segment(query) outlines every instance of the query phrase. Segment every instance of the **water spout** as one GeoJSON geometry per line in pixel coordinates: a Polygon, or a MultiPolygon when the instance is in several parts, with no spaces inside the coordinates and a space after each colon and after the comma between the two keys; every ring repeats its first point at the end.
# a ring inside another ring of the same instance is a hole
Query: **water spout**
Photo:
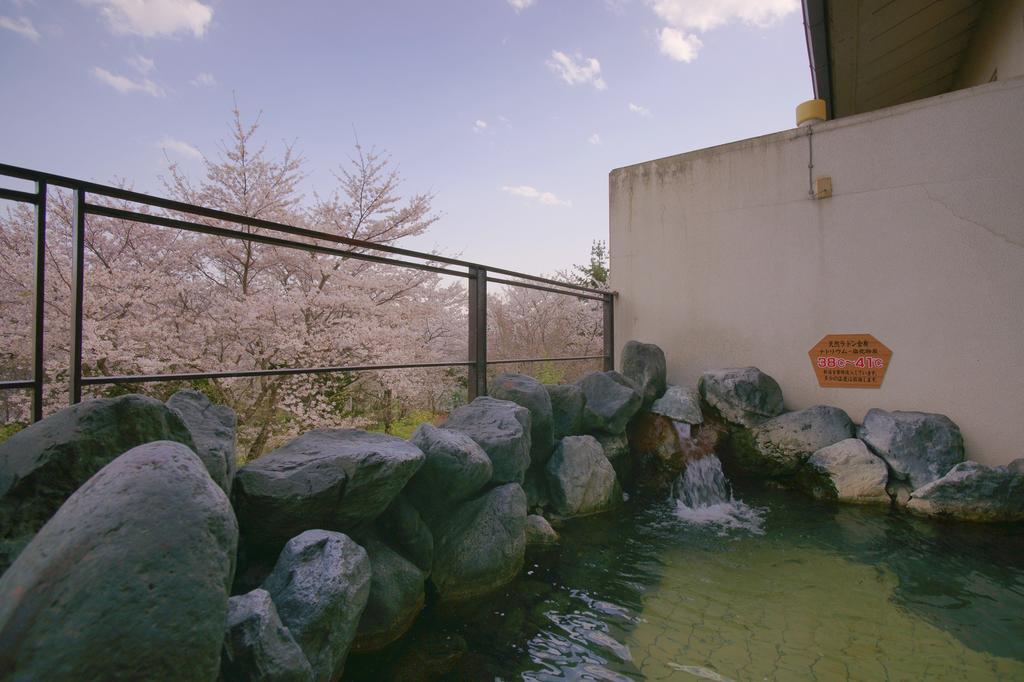
{"type": "Polygon", "coordinates": [[[763,534],[763,511],[749,506],[734,498],[728,481],[722,469],[720,460],[713,453],[688,464],[686,469],[673,484],[672,496],[675,502],[677,516],[684,521],[697,525],[717,526],[722,533],[731,529],[745,530],[757,534],[763,534]]]}

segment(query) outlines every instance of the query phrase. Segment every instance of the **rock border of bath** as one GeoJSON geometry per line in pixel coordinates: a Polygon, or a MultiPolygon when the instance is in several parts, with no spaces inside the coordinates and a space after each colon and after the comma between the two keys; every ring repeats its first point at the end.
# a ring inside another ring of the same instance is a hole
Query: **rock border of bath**
{"type": "Polygon", "coordinates": [[[621,354],[622,372],[594,372],[569,385],[545,385],[523,374],[503,374],[492,381],[490,393],[454,410],[442,425],[422,424],[409,440],[352,429],[323,429],[303,434],[235,471],[235,414],[194,391],[179,392],[165,404],[139,394],[96,400],[62,410],[0,443],[0,627],[14,637],[6,665],[25,677],[60,677],[83,670],[105,678],[330,680],[341,677],[348,653],[377,651],[402,637],[429,600],[458,601],[493,592],[517,577],[528,551],[540,552],[558,542],[558,528],[569,519],[610,511],[629,494],[661,496],[690,463],[716,452],[730,476],[770,479],[825,501],[892,506],[925,515],[981,522],[1024,522],[1024,458],[999,468],[968,461],[959,427],[944,415],[872,409],[859,426],[841,409],[822,405],[786,412],[780,384],[755,367],[709,370],[694,387],[668,385],[666,356],[657,345],[629,341],[621,354]],[[153,609],[159,609],[160,634],[141,625],[153,609]],[[36,614],[37,628],[16,625],[26,611],[36,614]]]}

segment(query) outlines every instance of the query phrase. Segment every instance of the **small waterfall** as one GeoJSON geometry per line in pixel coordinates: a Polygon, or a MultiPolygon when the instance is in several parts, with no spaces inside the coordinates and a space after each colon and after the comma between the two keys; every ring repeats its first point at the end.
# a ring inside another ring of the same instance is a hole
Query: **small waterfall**
{"type": "Polygon", "coordinates": [[[717,526],[723,534],[728,529],[739,529],[758,534],[762,534],[763,511],[750,507],[742,502],[734,499],[728,480],[716,455],[710,454],[688,464],[686,470],[674,481],[672,494],[676,507],[676,514],[682,520],[698,525],[717,526]]]}

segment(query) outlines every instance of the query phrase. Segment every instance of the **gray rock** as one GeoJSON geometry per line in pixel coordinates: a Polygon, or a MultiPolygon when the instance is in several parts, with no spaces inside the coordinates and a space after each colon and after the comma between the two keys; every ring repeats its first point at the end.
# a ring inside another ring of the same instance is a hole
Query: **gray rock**
{"type": "Polygon", "coordinates": [[[663,396],[654,402],[650,409],[652,413],[663,415],[673,420],[693,425],[703,424],[703,416],[700,406],[700,394],[692,388],[669,385],[663,396]]]}
{"type": "Polygon", "coordinates": [[[219,668],[238,531],[227,496],[213,482],[199,458],[186,445],[168,441],[158,441],[133,448],[102,468],[65,502],[0,579],[0,676],[6,678],[17,670],[16,680],[214,680],[219,668]]]}
{"type": "Polygon", "coordinates": [[[235,480],[235,503],[244,545],[254,552],[276,552],[291,538],[306,530],[319,529],[352,532],[380,515],[421,466],[425,456],[414,444],[396,437],[357,430],[326,429],[307,432],[278,449],[255,460],[240,469],[235,480]]]}
{"type": "Polygon", "coordinates": [[[627,433],[614,434],[610,434],[598,432],[592,435],[601,446],[604,456],[613,463],[617,460],[628,457],[630,453],[629,439],[627,433]]]}
{"type": "Polygon", "coordinates": [[[1024,473],[1008,466],[988,467],[969,460],[957,464],[944,476],[913,491],[907,506],[913,511],[927,515],[951,517],[962,520],[981,522],[1024,522],[1024,473]]]}
{"type": "Polygon", "coordinates": [[[193,449],[194,440],[180,417],[159,401],[145,396],[132,394],[116,398],[91,400],[63,409],[15,434],[0,445],[0,572],[7,568],[20,550],[69,497],[94,474],[121,454],[138,445],[159,440],[177,441],[193,449]]]}
{"type": "Polygon", "coordinates": [[[229,406],[213,404],[203,393],[193,390],[183,390],[173,394],[166,405],[179,416],[189,431],[195,444],[195,452],[203,462],[214,481],[229,495],[236,470],[236,432],[237,420],[235,412],[229,406]]]}
{"type": "Polygon", "coordinates": [[[482,396],[469,403],[454,410],[445,424],[445,428],[466,433],[487,453],[492,465],[491,482],[500,483],[510,482],[523,483],[526,469],[530,466],[531,436],[531,417],[527,409],[513,402],[482,396]]]}
{"type": "Polygon", "coordinates": [[[551,402],[553,415],[553,437],[555,442],[568,435],[579,435],[583,428],[583,411],[585,399],[581,388],[575,384],[565,384],[563,385],[545,385],[551,402]]]}
{"type": "Polygon", "coordinates": [[[411,440],[425,455],[424,463],[407,485],[405,493],[416,507],[426,514],[449,511],[460,502],[473,496],[490,480],[493,472],[491,460],[481,447],[468,434],[461,431],[437,428],[429,424],[421,424],[413,434],[411,440]]]}
{"type": "Polygon", "coordinates": [[[497,377],[489,386],[489,395],[497,399],[511,401],[528,409],[530,413],[530,423],[531,445],[530,452],[531,462],[542,465],[550,456],[554,446],[553,435],[553,417],[551,400],[547,391],[541,383],[532,377],[520,374],[506,373],[497,377]]]}
{"type": "Polygon", "coordinates": [[[435,561],[432,579],[442,600],[456,600],[469,598],[489,592],[512,580],[522,567],[525,545],[525,519],[527,515],[526,496],[519,484],[511,483],[493,488],[480,497],[465,502],[439,527],[435,529],[435,561]]]}
{"type": "Polygon", "coordinates": [[[525,521],[525,537],[527,546],[543,546],[555,544],[560,540],[557,532],[553,529],[548,521],[543,516],[537,515],[528,515],[525,521]]]}
{"type": "Polygon", "coordinates": [[[615,472],[597,440],[591,436],[571,436],[561,440],[547,466],[548,484],[553,508],[558,515],[564,517],[582,516],[605,510],[617,502],[620,496],[615,472]]]}
{"type": "Polygon", "coordinates": [[[424,573],[414,565],[380,541],[372,539],[365,546],[371,565],[371,584],[368,600],[359,622],[352,650],[356,652],[377,651],[400,638],[410,627],[425,604],[424,573]]]}
{"type": "Polygon", "coordinates": [[[783,396],[778,383],[771,377],[755,367],[712,370],[704,373],[699,382],[699,392],[704,401],[718,412],[727,421],[741,426],[752,427],[783,413],[783,396]]]}
{"type": "Polygon", "coordinates": [[[577,382],[584,394],[585,403],[583,412],[584,429],[588,431],[601,431],[614,434],[624,433],[629,421],[641,407],[641,397],[632,382],[616,372],[595,372],[587,375],[577,382]]]}
{"type": "Polygon", "coordinates": [[[403,491],[374,524],[377,535],[396,551],[415,565],[428,576],[433,563],[433,535],[417,510],[406,498],[403,491]]]}
{"type": "Polygon", "coordinates": [[[313,670],[314,679],[323,681],[339,679],[344,669],[344,663],[369,595],[371,576],[371,566],[366,551],[343,533],[320,530],[308,530],[288,542],[263,587],[271,595],[281,620],[305,654],[313,670]]]}
{"type": "Polygon", "coordinates": [[[886,461],[896,478],[908,481],[912,489],[917,489],[941,477],[964,459],[964,443],[959,427],[944,415],[918,412],[898,411],[890,412],[878,409],[870,409],[856,435],[874,452],[886,461]]]}
{"type": "Polygon", "coordinates": [[[802,410],[781,415],[743,432],[734,434],[732,451],[737,465],[747,473],[771,476],[786,476],[795,474],[814,452],[840,441],[853,437],[855,428],[848,415],[840,408],[819,405],[802,410]]]}
{"type": "Polygon", "coordinates": [[[633,340],[627,342],[623,348],[621,360],[622,374],[633,382],[637,387],[645,408],[664,395],[667,386],[666,375],[666,360],[665,355],[661,348],[654,344],[640,342],[633,340]]]}
{"type": "Polygon", "coordinates": [[[890,504],[890,498],[886,490],[888,472],[885,462],[870,452],[863,442],[855,438],[848,438],[816,451],[808,460],[798,478],[803,488],[816,498],[855,503],[875,503],[890,504]]]}
{"type": "Polygon", "coordinates": [[[275,682],[307,682],[313,679],[312,670],[306,657],[288,629],[282,624],[269,593],[262,589],[257,589],[245,594],[229,598],[226,631],[221,662],[221,679],[225,682],[245,682],[252,681],[275,682]]]}

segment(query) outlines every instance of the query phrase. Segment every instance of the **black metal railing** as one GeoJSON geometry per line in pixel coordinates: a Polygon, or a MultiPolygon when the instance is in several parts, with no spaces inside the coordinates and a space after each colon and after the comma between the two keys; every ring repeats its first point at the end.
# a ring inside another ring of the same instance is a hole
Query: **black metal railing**
{"type": "Polygon", "coordinates": [[[47,194],[51,185],[73,191],[71,281],[71,339],[69,361],[69,391],[71,404],[81,402],[83,386],[226,378],[233,378],[447,367],[467,367],[469,375],[468,388],[469,400],[487,393],[487,365],[592,360],[603,360],[604,370],[614,368],[613,305],[615,293],[478,263],[291,226],[114,187],[0,163],[0,176],[36,183],[34,193],[0,187],[0,198],[36,206],[34,261],[32,339],[32,375],[31,379],[0,381],[0,390],[31,389],[33,422],[43,417],[44,366],[45,272],[47,228],[47,194]],[[95,215],[199,233],[413,269],[466,279],[468,283],[468,359],[442,362],[313,367],[136,375],[84,376],[82,357],[84,315],[86,216],[95,215]],[[487,353],[487,282],[534,289],[603,303],[603,354],[597,355],[488,360],[487,353]],[[279,236],[235,230],[172,217],[117,208],[89,201],[92,197],[117,200],[274,232],[279,236]],[[312,240],[349,247],[358,251],[301,240],[312,240]]]}

